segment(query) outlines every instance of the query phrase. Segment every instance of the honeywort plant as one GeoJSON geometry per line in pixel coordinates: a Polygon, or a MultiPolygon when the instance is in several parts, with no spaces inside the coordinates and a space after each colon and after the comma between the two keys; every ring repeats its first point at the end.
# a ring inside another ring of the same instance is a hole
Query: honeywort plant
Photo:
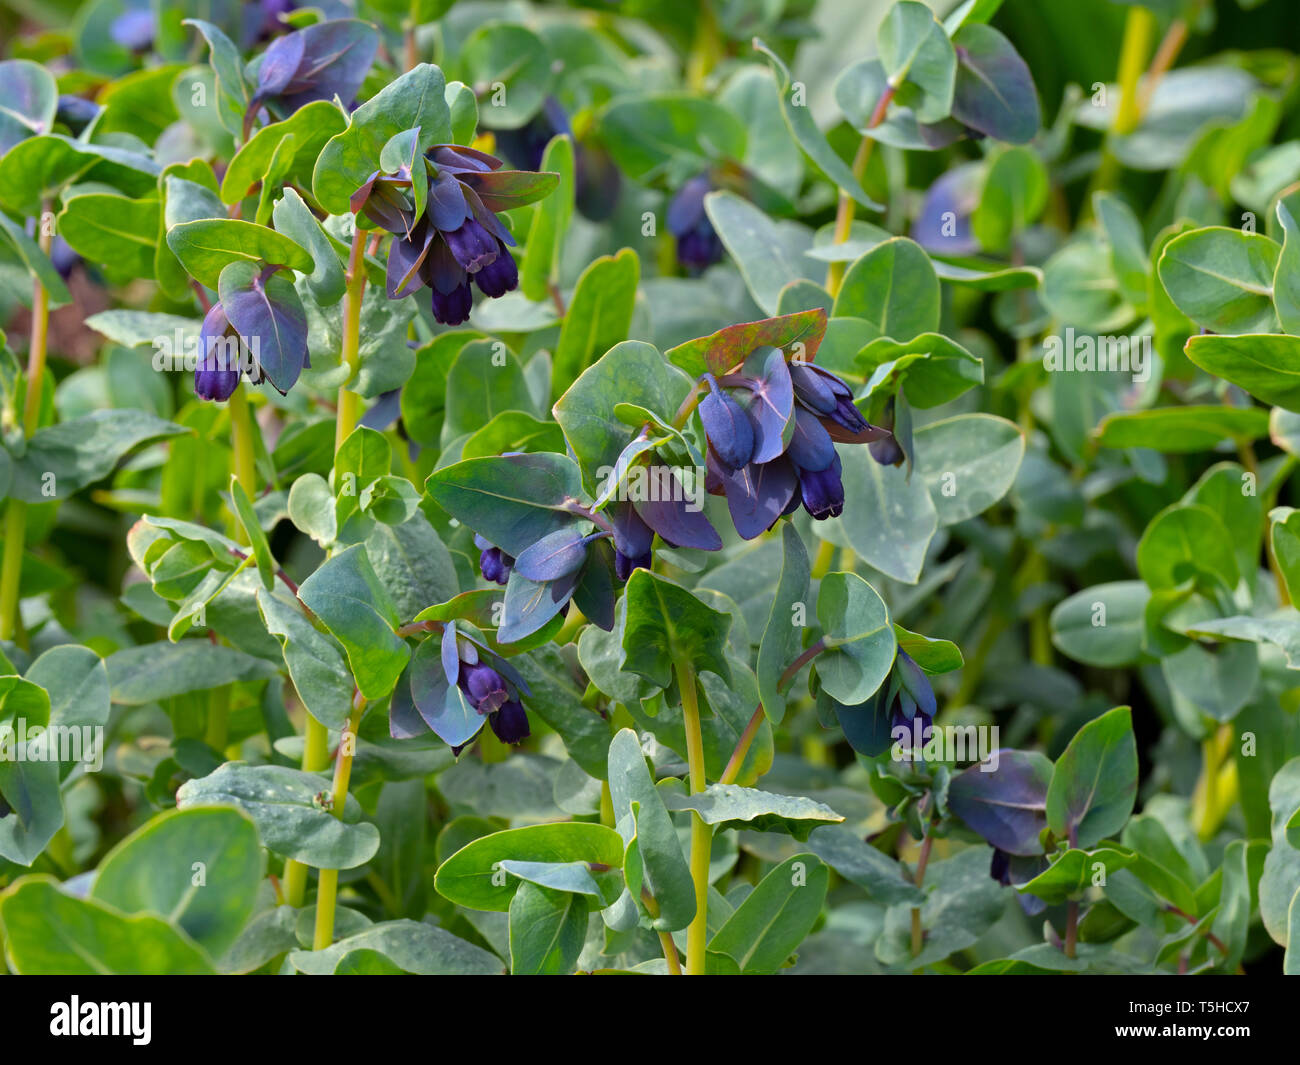
{"type": "Polygon", "coordinates": [[[0,280],[3,530],[0,576],[0,943],[13,973],[1181,973],[1300,970],[1300,743],[1296,736],[1300,538],[1292,476],[1300,444],[1300,129],[1286,4],[1204,0],[521,4],[386,0],[326,4],[35,0],[0,16],[0,280]]]}

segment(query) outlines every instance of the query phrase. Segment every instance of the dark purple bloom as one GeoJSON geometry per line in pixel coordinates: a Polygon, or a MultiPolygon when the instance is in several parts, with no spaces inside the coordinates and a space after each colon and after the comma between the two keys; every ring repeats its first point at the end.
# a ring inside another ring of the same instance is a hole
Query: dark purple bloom
{"type": "Polygon", "coordinates": [[[899,466],[904,460],[905,456],[901,447],[894,436],[891,434],[885,437],[870,442],[868,446],[870,455],[878,464],[886,466],[899,466]]]}
{"type": "Polygon", "coordinates": [[[517,744],[530,735],[529,723],[523,706],[518,700],[512,700],[503,704],[498,711],[492,714],[488,719],[489,725],[498,739],[507,744],[517,744]]]}
{"type": "Polygon", "coordinates": [[[80,135],[89,124],[98,116],[102,109],[97,103],[75,95],[59,95],[55,120],[68,127],[74,135],[80,135]]]}
{"type": "Polygon", "coordinates": [[[517,265],[512,255],[502,242],[497,241],[498,254],[496,259],[472,275],[474,281],[482,292],[490,298],[498,298],[517,287],[519,278],[517,265]]]}
{"type": "Polygon", "coordinates": [[[819,520],[840,516],[843,510],[845,496],[841,475],[842,465],[837,453],[828,468],[819,471],[799,469],[799,487],[804,507],[814,519],[819,520]]]}
{"type": "Polygon", "coordinates": [[[688,269],[699,273],[722,259],[723,245],[707,215],[703,199],[713,187],[707,175],[698,175],[686,182],[670,202],[667,212],[666,223],[669,230],[676,238],[678,261],[688,269]]]}
{"type": "Polygon", "coordinates": [[[74,267],[83,261],[80,255],[75,252],[60,235],[56,234],[52,239],[49,257],[57,272],[66,280],[70,275],[74,267]]]}
{"type": "Polygon", "coordinates": [[[851,391],[836,376],[804,362],[791,362],[789,369],[796,398],[812,412],[822,415],[828,415],[835,411],[841,396],[851,396],[851,391]]]}
{"type": "Polygon", "coordinates": [[[990,877],[1004,886],[1009,886],[1011,881],[1010,856],[1005,852],[995,848],[992,857],[990,865],[990,877]]]}
{"type": "Polygon", "coordinates": [[[507,554],[497,547],[476,534],[474,538],[475,545],[481,550],[479,563],[481,573],[485,579],[504,586],[508,581],[510,570],[514,563],[513,557],[507,554]]]}
{"type": "Polygon", "coordinates": [[[224,402],[230,398],[239,383],[241,372],[239,366],[240,342],[228,319],[222,304],[218,302],[205,314],[200,333],[200,361],[195,371],[195,393],[201,399],[224,402]]]}
{"type": "Polygon", "coordinates": [[[496,261],[500,244],[475,218],[469,218],[453,231],[442,233],[453,257],[468,274],[475,274],[496,261]]]}
{"type": "Polygon", "coordinates": [[[467,279],[446,292],[442,292],[436,285],[432,290],[432,309],[435,320],[444,325],[458,325],[468,320],[472,308],[473,294],[467,279]]]}
{"type": "Polygon", "coordinates": [[[752,421],[745,408],[726,391],[718,387],[716,380],[709,374],[708,381],[710,392],[700,402],[698,410],[709,442],[720,460],[731,469],[738,469],[750,461],[755,451],[755,434],[752,421]]]}
{"type": "Polygon", "coordinates": [[[462,664],[458,683],[478,712],[482,714],[493,713],[509,700],[505,682],[498,672],[481,662],[473,665],[462,664]]]}

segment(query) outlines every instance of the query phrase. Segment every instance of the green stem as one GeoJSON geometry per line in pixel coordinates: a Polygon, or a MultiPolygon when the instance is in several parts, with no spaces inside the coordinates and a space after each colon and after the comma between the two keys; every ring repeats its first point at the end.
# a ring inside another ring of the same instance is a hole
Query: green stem
{"type": "Polygon", "coordinates": [[[257,488],[254,420],[245,385],[241,385],[235,389],[229,401],[234,459],[234,472],[238,481],[251,500],[256,498],[257,488]]]}
{"type": "Polygon", "coordinates": [[[228,743],[231,694],[229,687],[212,690],[209,694],[209,711],[204,743],[218,752],[224,751],[228,743]]]}
{"type": "MultiPolygon", "coordinates": [[[[355,751],[356,737],[366,700],[358,693],[354,696],[352,709],[347,726],[341,736],[335,763],[331,810],[341,820],[344,812],[355,751]]],[[[320,869],[313,943],[313,950],[327,949],[333,941],[338,883],[338,869],[320,869]]]]}
{"type": "MultiPolygon", "coordinates": [[[[705,974],[705,958],[707,946],[707,900],[711,844],[711,831],[698,812],[692,811],[690,869],[695,890],[696,912],[687,930],[687,975],[701,975],[705,974]]],[[[679,660],[674,664],[681,697],[687,747],[690,792],[694,794],[704,791],[707,785],[696,677],[692,662],[679,660]]]]}
{"type": "Polygon", "coordinates": [[[351,389],[359,364],[360,317],[366,279],[364,257],[365,231],[358,226],[353,233],[343,307],[341,360],[348,368],[348,377],[339,388],[335,448],[336,452],[355,428],[360,414],[360,395],[351,389]]]}
{"type": "MultiPolygon", "coordinates": [[[[1119,164],[1113,150],[1112,138],[1131,134],[1142,121],[1142,101],[1139,95],[1140,80],[1151,48],[1156,26],[1155,17],[1151,11],[1137,4],[1129,7],[1122,41],[1117,74],[1120,96],[1110,134],[1103,148],[1102,158],[1093,183],[1093,191],[1101,191],[1113,186],[1118,176],[1119,164]]],[[[1091,196],[1084,203],[1085,212],[1090,210],[1091,196]]]]}
{"type": "MultiPolygon", "coordinates": [[[[0,571],[0,640],[12,640],[17,630],[23,551],[26,533],[26,503],[12,498],[6,510],[3,562],[0,571]]],[[[30,439],[39,426],[47,352],[49,309],[48,293],[38,278],[33,277],[32,327],[26,378],[26,390],[22,423],[24,435],[30,439]]],[[[40,249],[48,255],[53,233],[44,221],[50,205],[44,203],[37,224],[40,249]]]]}
{"type": "MultiPolygon", "coordinates": [[[[856,207],[854,199],[842,190],[838,202],[834,234],[834,244],[846,243],[850,238],[856,207]]],[[[863,135],[851,165],[852,173],[859,183],[863,180],[876,142],[871,137],[863,135]]],[[[868,130],[876,128],[883,122],[896,91],[896,86],[887,85],[879,98],[867,125],[868,130]]],[[[842,283],[847,264],[843,262],[834,262],[828,265],[826,288],[832,297],[836,296],[842,283]]]]}
{"type": "MultiPolygon", "coordinates": [[[[360,397],[348,387],[356,373],[359,362],[360,314],[366,279],[364,256],[366,232],[357,226],[352,239],[343,306],[341,356],[343,363],[349,367],[349,377],[339,388],[336,421],[335,454],[355,428],[360,414],[360,397]]],[[[305,720],[302,770],[310,772],[322,772],[329,764],[328,729],[308,713],[305,720]]],[[[301,907],[305,899],[307,872],[306,865],[291,859],[285,865],[285,897],[290,906],[301,907]]],[[[327,887],[327,870],[321,870],[318,888],[318,922],[321,907],[326,905],[325,894],[327,890],[336,892],[337,872],[333,873],[333,884],[327,887]]],[[[333,898],[328,900],[332,933],[333,898]]]]}
{"type": "MultiPolygon", "coordinates": [[[[921,907],[913,907],[911,911],[911,953],[913,957],[917,957],[923,949],[923,932],[921,919],[922,915],[921,907]]],[[[934,837],[932,833],[927,833],[922,843],[920,854],[914,879],[918,889],[922,886],[932,847],[934,837]]]]}

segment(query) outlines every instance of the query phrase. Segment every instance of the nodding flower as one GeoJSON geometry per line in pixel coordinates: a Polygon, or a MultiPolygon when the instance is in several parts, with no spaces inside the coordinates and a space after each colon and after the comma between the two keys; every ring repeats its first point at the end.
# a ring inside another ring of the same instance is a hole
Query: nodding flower
{"type": "Polygon", "coordinates": [[[501,170],[501,160],[476,149],[452,145],[437,145],[389,173],[376,170],[352,196],[352,210],[393,235],[388,254],[386,290],[390,299],[400,299],[428,285],[434,319],[447,326],[466,322],[473,308],[475,285],[483,296],[497,299],[518,287],[518,267],[510,249],[516,243],[497,212],[529,200],[507,192],[523,172],[501,170]],[[420,195],[415,194],[419,183],[425,183],[420,195]],[[424,204],[422,215],[416,204],[424,204]]]}
{"type": "Polygon", "coordinates": [[[704,204],[704,197],[714,188],[708,175],[702,174],[687,180],[669,204],[666,217],[667,230],[676,238],[677,260],[689,271],[699,273],[721,260],[724,250],[721,240],[708,217],[704,204]]]}
{"type": "Polygon", "coordinates": [[[707,462],[709,491],[726,496],[738,532],[746,539],[754,538],[802,505],[813,519],[824,520],[841,515],[845,501],[841,462],[835,443],[866,443],[889,437],[888,431],[869,425],[854,406],[852,389],[834,373],[804,362],[788,362],[777,348],[759,348],[746,359],[740,371],[719,378],[705,374],[709,391],[699,402],[698,411],[708,444],[707,462]]]}
{"type": "Polygon", "coordinates": [[[506,585],[515,559],[479,535],[475,533],[474,544],[480,550],[479,567],[484,578],[500,585],[506,585]]]}
{"type": "Polygon", "coordinates": [[[194,389],[197,396],[204,400],[225,402],[239,385],[241,371],[238,363],[239,343],[238,335],[232,327],[221,303],[216,301],[204,317],[200,332],[200,361],[195,371],[194,389]]]}

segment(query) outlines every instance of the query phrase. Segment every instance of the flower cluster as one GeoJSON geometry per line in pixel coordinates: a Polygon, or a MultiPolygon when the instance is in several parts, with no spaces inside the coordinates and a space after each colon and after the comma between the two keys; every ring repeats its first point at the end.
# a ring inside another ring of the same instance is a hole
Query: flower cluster
{"type": "Polygon", "coordinates": [[[529,721],[521,697],[529,694],[528,685],[510,664],[450,622],[443,629],[440,644],[429,649],[439,652],[412,666],[410,680],[411,704],[395,698],[390,714],[390,734],[397,739],[408,738],[432,731],[449,744],[457,755],[479,733],[485,723],[502,742],[516,745],[530,735],[529,721]]]}
{"type": "Polygon", "coordinates": [[[888,431],[869,425],[857,410],[850,387],[834,374],[806,362],[788,363],[779,348],[761,348],[752,353],[740,371],[719,378],[705,374],[708,391],[699,404],[699,413],[708,441],[707,466],[709,492],[725,495],[738,533],[750,540],[773,526],[778,519],[802,505],[816,521],[841,515],[845,494],[835,442],[868,443],[890,438],[888,431]]]}
{"type": "Polygon", "coordinates": [[[448,326],[467,321],[473,304],[472,283],[485,296],[496,299],[518,286],[518,269],[509,247],[516,243],[496,213],[545,195],[559,178],[549,181],[532,180],[554,176],[501,170],[501,160],[475,149],[456,145],[438,145],[387,170],[376,170],[352,196],[353,212],[393,235],[388,257],[386,287],[389,299],[401,299],[428,285],[431,290],[434,319],[448,326]]]}

